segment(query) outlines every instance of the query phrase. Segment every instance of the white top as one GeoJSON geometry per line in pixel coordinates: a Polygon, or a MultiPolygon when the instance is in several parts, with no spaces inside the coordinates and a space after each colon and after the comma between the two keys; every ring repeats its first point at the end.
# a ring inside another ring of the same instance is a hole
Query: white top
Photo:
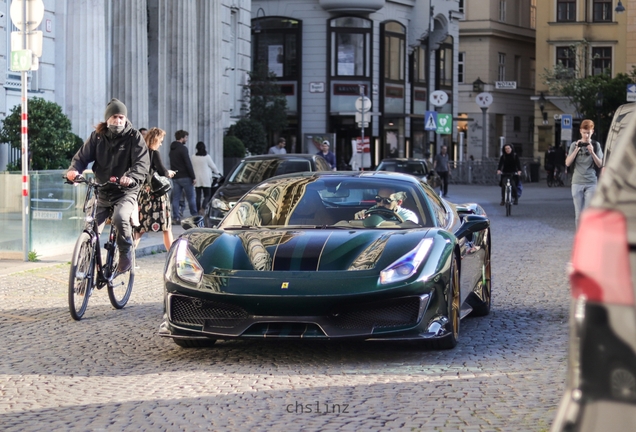
{"type": "Polygon", "coordinates": [[[219,171],[213,161],[210,155],[206,154],[205,156],[192,155],[191,159],[193,168],[195,174],[196,182],[196,187],[212,187],[212,173],[219,174],[219,171]]]}
{"type": "Polygon", "coordinates": [[[280,148],[276,145],[269,148],[268,154],[285,154],[287,153],[285,148],[280,148]]]}

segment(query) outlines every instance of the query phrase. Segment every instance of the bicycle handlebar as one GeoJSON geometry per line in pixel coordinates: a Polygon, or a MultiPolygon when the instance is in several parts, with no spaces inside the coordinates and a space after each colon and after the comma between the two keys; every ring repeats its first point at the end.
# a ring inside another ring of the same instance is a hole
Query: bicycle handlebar
{"type": "MultiPolygon", "coordinates": [[[[77,176],[73,181],[69,180],[64,174],[63,178],[65,179],[65,184],[75,184],[88,183],[92,182],[81,174],[77,176]]],[[[120,187],[126,187],[119,183],[119,178],[113,176],[106,182],[100,184],[92,180],[94,186],[98,188],[105,186],[109,184],[114,184],[120,187]]],[[[132,181],[128,188],[132,188],[137,186],[137,182],[131,178],[132,181]]]]}

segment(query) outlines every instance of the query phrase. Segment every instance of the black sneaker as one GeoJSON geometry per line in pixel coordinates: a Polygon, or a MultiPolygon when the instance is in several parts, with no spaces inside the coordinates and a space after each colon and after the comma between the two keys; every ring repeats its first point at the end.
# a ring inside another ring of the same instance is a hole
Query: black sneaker
{"type": "Polygon", "coordinates": [[[130,270],[132,266],[132,251],[130,251],[126,254],[120,254],[119,259],[117,270],[118,273],[124,273],[130,270]]]}
{"type": "Polygon", "coordinates": [[[500,206],[504,206],[505,204],[506,203],[502,200],[500,203],[500,206]]]}
{"type": "Polygon", "coordinates": [[[513,202],[513,205],[518,205],[518,200],[516,197],[513,202]]]}
{"type": "Polygon", "coordinates": [[[181,224],[181,220],[179,219],[173,219],[172,221],[172,225],[179,225],[181,224]]]}

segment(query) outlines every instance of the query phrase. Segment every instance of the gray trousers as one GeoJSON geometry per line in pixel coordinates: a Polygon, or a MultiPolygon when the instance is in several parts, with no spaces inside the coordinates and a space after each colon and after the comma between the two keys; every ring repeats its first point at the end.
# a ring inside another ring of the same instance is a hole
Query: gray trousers
{"type": "MultiPolygon", "coordinates": [[[[131,219],[138,220],[138,203],[135,195],[126,195],[114,202],[113,207],[112,223],[117,229],[117,235],[116,242],[121,254],[127,254],[130,250],[133,244],[131,219]]],[[[103,224],[108,216],[110,207],[107,202],[99,200],[96,215],[96,220],[100,228],[100,234],[103,227],[103,224]]]]}
{"type": "Polygon", "coordinates": [[[596,189],[597,185],[595,184],[572,184],[571,189],[573,200],[575,212],[575,221],[577,228],[578,226],[581,212],[589,205],[596,189]]]}

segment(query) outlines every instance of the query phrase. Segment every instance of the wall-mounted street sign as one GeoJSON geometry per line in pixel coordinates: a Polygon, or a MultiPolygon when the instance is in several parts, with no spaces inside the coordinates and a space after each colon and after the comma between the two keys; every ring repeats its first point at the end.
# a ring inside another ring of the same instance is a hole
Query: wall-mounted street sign
{"type": "Polygon", "coordinates": [[[452,134],[452,114],[437,114],[437,134],[452,134]]]}
{"type": "Polygon", "coordinates": [[[636,84],[627,84],[627,90],[626,101],[629,102],[636,102],[636,84]]]}
{"type": "Polygon", "coordinates": [[[312,93],[324,93],[325,91],[325,83],[323,82],[310,82],[309,85],[309,92],[312,93]]]}
{"type": "Polygon", "coordinates": [[[427,131],[436,131],[437,129],[437,112],[433,111],[426,111],[425,114],[425,123],[424,130],[427,131]]]}
{"type": "Polygon", "coordinates": [[[516,89],[517,87],[517,82],[515,81],[496,81],[495,84],[495,88],[498,89],[516,89]]]}

